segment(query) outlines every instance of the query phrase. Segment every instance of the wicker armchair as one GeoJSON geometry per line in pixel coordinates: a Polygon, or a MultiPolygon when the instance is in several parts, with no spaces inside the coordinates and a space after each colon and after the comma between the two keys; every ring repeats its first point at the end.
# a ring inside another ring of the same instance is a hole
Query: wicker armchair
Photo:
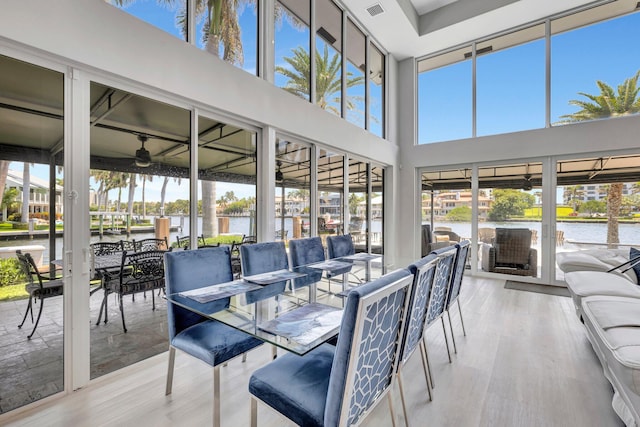
{"type": "Polygon", "coordinates": [[[496,228],[496,237],[491,245],[485,244],[482,247],[482,269],[485,271],[515,275],[526,276],[537,276],[537,250],[531,247],[531,230],[524,228],[496,228]]]}

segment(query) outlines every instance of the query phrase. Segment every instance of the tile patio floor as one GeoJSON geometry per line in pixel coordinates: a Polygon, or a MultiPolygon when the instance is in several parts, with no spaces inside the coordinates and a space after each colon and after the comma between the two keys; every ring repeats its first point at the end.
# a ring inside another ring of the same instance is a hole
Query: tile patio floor
{"type": "MultiPolygon", "coordinates": [[[[17,329],[27,305],[27,300],[0,303],[0,413],[6,412],[63,390],[63,351],[62,312],[63,296],[46,299],[42,315],[36,332],[30,341],[26,338],[31,332],[33,325],[28,317],[22,329],[17,329]]],[[[103,295],[99,290],[90,299],[90,353],[91,367],[90,378],[93,379],[168,350],[166,300],[156,295],[156,310],[152,311],[152,301],[148,291],[145,299],[141,293],[136,295],[135,301],[128,295],[123,301],[128,332],[124,334],[116,295],[110,295],[108,304],[109,322],[95,325],[103,295]]],[[[34,308],[36,317],[39,305],[34,308]]]]}

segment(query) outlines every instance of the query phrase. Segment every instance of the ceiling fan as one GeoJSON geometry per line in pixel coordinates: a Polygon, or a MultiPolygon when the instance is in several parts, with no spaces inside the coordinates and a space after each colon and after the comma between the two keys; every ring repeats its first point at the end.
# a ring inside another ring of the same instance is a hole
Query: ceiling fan
{"type": "Polygon", "coordinates": [[[136,166],[144,168],[151,166],[151,157],[150,152],[146,149],[144,145],[148,138],[145,134],[138,135],[138,139],[141,143],[141,148],[138,149],[135,154],[135,162],[136,166]]]}
{"type": "Polygon", "coordinates": [[[522,186],[522,190],[528,191],[532,189],[533,185],[531,181],[532,176],[528,173],[524,175],[524,180],[522,186]]]}

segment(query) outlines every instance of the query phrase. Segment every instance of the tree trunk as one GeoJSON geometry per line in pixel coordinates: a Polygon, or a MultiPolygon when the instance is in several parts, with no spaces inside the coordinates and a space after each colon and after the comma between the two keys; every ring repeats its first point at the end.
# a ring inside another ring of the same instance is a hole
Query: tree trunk
{"type": "Polygon", "coordinates": [[[618,217],[619,217],[622,199],[622,195],[623,183],[614,183],[610,185],[607,196],[607,214],[608,218],[607,239],[608,248],[617,248],[617,244],[619,243],[619,236],[618,217]]]}
{"type": "Polygon", "coordinates": [[[29,213],[30,191],[30,164],[25,162],[23,165],[23,185],[22,198],[21,221],[23,223],[29,223],[29,213]]]}
{"type": "Polygon", "coordinates": [[[127,206],[128,210],[128,216],[129,220],[127,224],[127,233],[129,234],[131,231],[131,223],[133,212],[133,207],[136,184],[137,173],[130,173],[129,176],[128,202],[127,206]]]}
{"type": "MultiPolygon", "coordinates": [[[[4,192],[5,187],[6,183],[6,179],[8,174],[9,161],[1,160],[0,161],[0,204],[2,203],[4,192]]],[[[6,221],[6,217],[2,217],[4,218],[2,219],[6,221]]]]}
{"type": "Polygon", "coordinates": [[[160,203],[160,211],[159,213],[161,217],[164,216],[165,210],[165,203],[166,189],[168,184],[169,178],[168,176],[165,176],[162,184],[160,198],[161,198],[160,203]]]}

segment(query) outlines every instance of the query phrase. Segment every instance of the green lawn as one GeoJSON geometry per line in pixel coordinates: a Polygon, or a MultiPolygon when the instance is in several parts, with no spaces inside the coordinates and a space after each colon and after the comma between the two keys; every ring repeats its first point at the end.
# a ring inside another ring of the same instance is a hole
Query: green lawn
{"type": "Polygon", "coordinates": [[[23,299],[28,298],[28,294],[25,290],[25,284],[19,284],[17,285],[12,285],[4,286],[0,287],[0,301],[11,301],[23,299]]]}

